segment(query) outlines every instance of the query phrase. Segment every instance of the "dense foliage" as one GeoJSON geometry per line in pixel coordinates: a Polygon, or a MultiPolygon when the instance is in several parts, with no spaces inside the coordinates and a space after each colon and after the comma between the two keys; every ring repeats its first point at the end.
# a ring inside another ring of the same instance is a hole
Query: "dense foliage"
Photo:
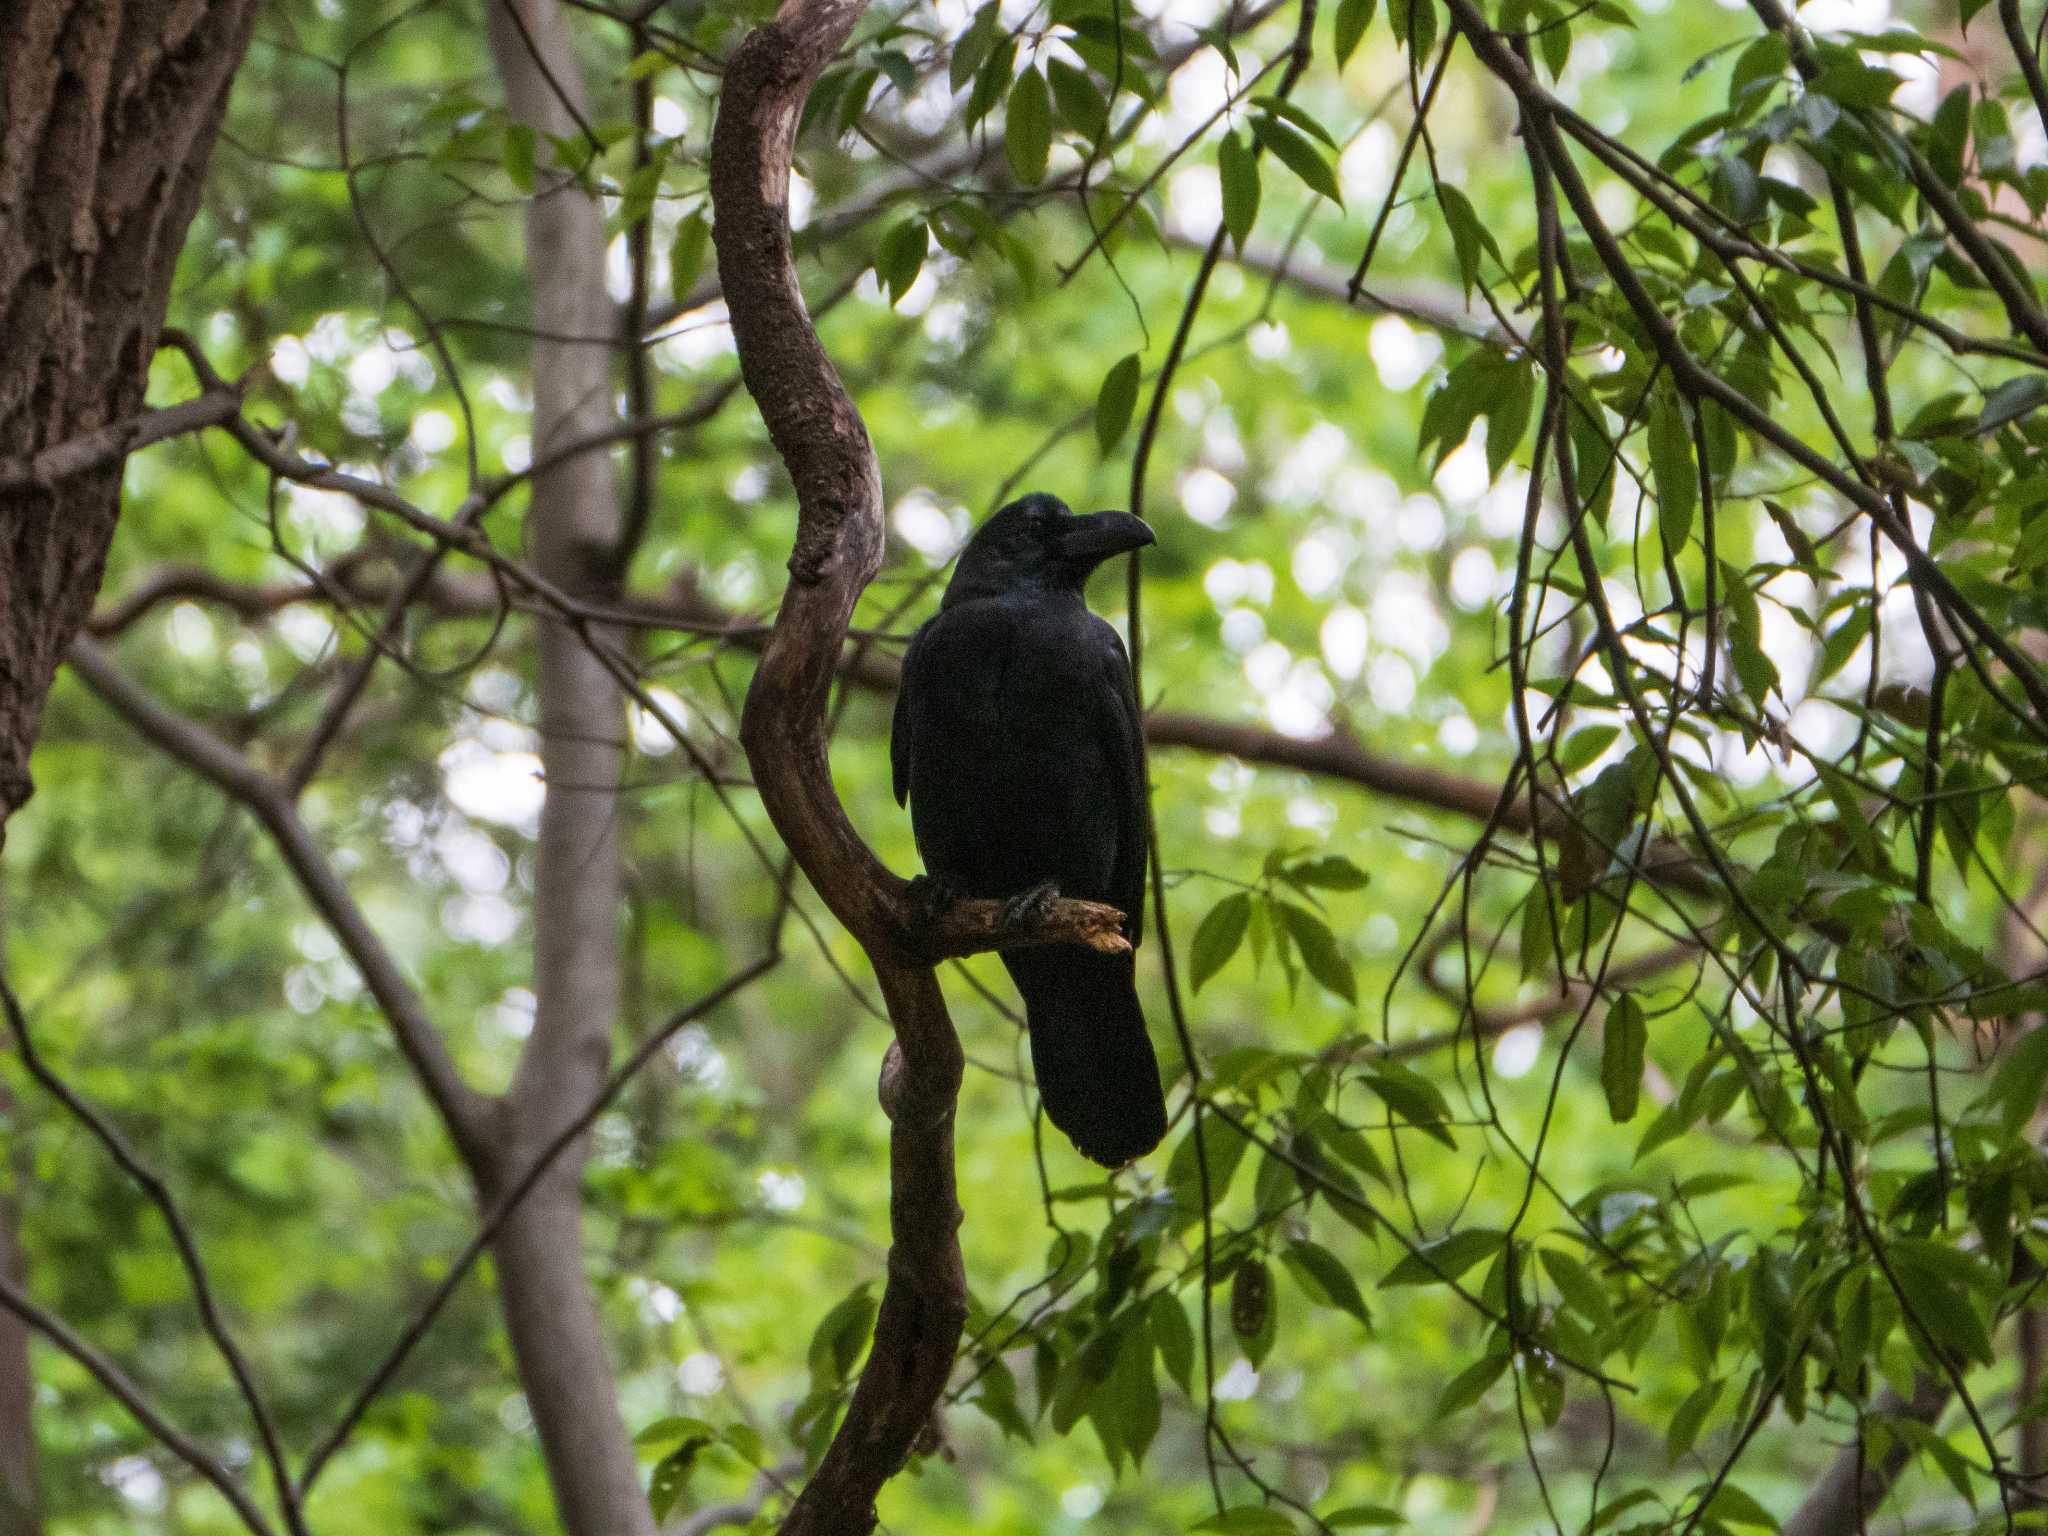
{"type": "MultiPolygon", "coordinates": [[[[971,525],[1019,486],[1144,512],[1160,535],[1128,592],[1104,576],[1095,606],[1137,627],[1165,902],[1139,963],[1177,1122],[1160,1154],[1107,1179],[1036,1124],[1010,992],[986,956],[944,974],[971,1060],[959,1120],[969,1334],[931,1443],[880,1504],[895,1531],[1750,1530],[1788,1521],[1841,1454],[1900,1475],[1882,1520],[1941,1530],[2025,1516],[2042,1399],[2043,989],[2048,333],[2041,290],[2048,106],[2017,5],[1819,0],[1805,7],[1447,0],[1264,5],[936,0],[876,7],[810,100],[794,212],[813,310],[880,451],[893,541],[849,652],[832,766],[855,823],[897,871],[916,864],[888,777],[889,669],[971,525]]],[[[261,21],[185,257],[171,317],[275,441],[448,521],[469,513],[515,565],[535,442],[523,214],[533,196],[602,198],[622,336],[616,464],[639,535],[615,604],[638,679],[615,814],[629,854],[616,1057],[762,954],[779,962],[670,1040],[597,1120],[584,1192],[590,1270],[659,1519],[732,1501],[768,1530],[845,1408],[882,1279],[890,1175],[873,1081],[887,1038],[859,951],[784,870],[735,741],[738,704],[790,550],[789,487],[736,377],[711,263],[704,168],[722,61],[764,5],[572,11],[591,107],[577,133],[552,137],[507,114],[468,7],[291,1],[261,21]]],[[[476,1229],[472,1190],[353,961],[303,896],[265,827],[70,681],[60,685],[7,853],[9,973],[43,1057],[165,1177],[290,1447],[316,1445],[476,1229]]],[[[381,638],[394,573],[432,539],[392,508],[291,479],[218,431],[136,455],[99,630],[122,666],[164,705],[284,773],[361,657],[389,649],[299,810],[476,1086],[501,1088],[533,1017],[538,593],[458,550],[381,638]]],[[[251,1426],[148,1195],[10,1053],[0,1063],[27,1285],[265,1497],[251,1426]]],[[[463,1285],[314,1488],[307,1517],[319,1532],[549,1530],[556,1516],[484,1265],[463,1285]]],[[[51,1532],[228,1531],[235,1515],[59,1349],[38,1345],[37,1425],[51,1532]]],[[[152,400],[193,392],[190,358],[161,355],[152,400]]]]}

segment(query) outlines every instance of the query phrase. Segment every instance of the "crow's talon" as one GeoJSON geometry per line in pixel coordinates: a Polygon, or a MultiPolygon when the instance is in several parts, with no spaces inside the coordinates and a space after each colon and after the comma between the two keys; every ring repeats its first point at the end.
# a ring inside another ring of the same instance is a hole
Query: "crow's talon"
{"type": "Polygon", "coordinates": [[[999,930],[1006,932],[1035,925],[1045,919],[1060,896],[1057,883],[1049,880],[1029,889],[1005,899],[1000,906],[997,923],[999,930]]]}
{"type": "Polygon", "coordinates": [[[926,928],[935,927],[958,899],[958,893],[952,886],[938,877],[928,874],[920,874],[910,881],[906,891],[906,898],[915,914],[920,927],[926,928]]]}

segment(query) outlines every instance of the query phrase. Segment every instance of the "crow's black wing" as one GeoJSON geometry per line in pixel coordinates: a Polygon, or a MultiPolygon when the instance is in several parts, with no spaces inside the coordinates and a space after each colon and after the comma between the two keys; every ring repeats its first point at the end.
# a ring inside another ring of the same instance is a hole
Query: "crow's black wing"
{"type": "Polygon", "coordinates": [[[1116,797],[1117,843],[1110,881],[1111,902],[1126,912],[1128,937],[1135,946],[1142,938],[1149,837],[1142,724],[1129,661],[1121,638],[1108,622],[1097,619],[1094,627],[1100,680],[1096,688],[1101,703],[1098,728],[1113,771],[1108,791],[1116,797]]]}

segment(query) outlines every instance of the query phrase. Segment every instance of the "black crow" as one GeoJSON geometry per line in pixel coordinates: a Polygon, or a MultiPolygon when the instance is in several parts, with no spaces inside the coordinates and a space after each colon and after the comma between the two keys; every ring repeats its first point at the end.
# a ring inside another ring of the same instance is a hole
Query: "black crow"
{"type": "MultiPolygon", "coordinates": [[[[1109,903],[1126,913],[1125,933],[1134,946],[1140,939],[1148,847],[1141,723],[1128,659],[1118,633],[1084,605],[1083,586],[1102,561],[1155,541],[1145,522],[1122,511],[1076,516],[1057,497],[1036,493],[1003,507],[972,537],[959,561],[936,616],[919,630],[906,654],[892,737],[893,783],[898,802],[909,801],[916,841],[929,875],[947,894],[1015,902],[1060,896],[1109,903]]],[[[1167,1124],[1159,1071],[1135,989],[1134,957],[1057,944],[1000,952],[1024,1001],[1034,1070],[1046,1113],[1084,1155],[1116,1168],[1158,1145],[1167,1124]]]]}

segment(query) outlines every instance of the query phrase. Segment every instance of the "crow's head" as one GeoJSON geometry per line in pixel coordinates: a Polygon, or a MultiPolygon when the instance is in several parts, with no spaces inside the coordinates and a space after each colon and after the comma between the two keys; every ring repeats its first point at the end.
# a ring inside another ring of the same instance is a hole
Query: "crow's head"
{"type": "Polygon", "coordinates": [[[1035,591],[1079,593],[1096,567],[1111,557],[1156,542],[1147,523],[1124,511],[1106,511],[1077,517],[1055,496],[1038,492],[1000,508],[971,538],[960,558],[943,603],[1035,591]]]}

